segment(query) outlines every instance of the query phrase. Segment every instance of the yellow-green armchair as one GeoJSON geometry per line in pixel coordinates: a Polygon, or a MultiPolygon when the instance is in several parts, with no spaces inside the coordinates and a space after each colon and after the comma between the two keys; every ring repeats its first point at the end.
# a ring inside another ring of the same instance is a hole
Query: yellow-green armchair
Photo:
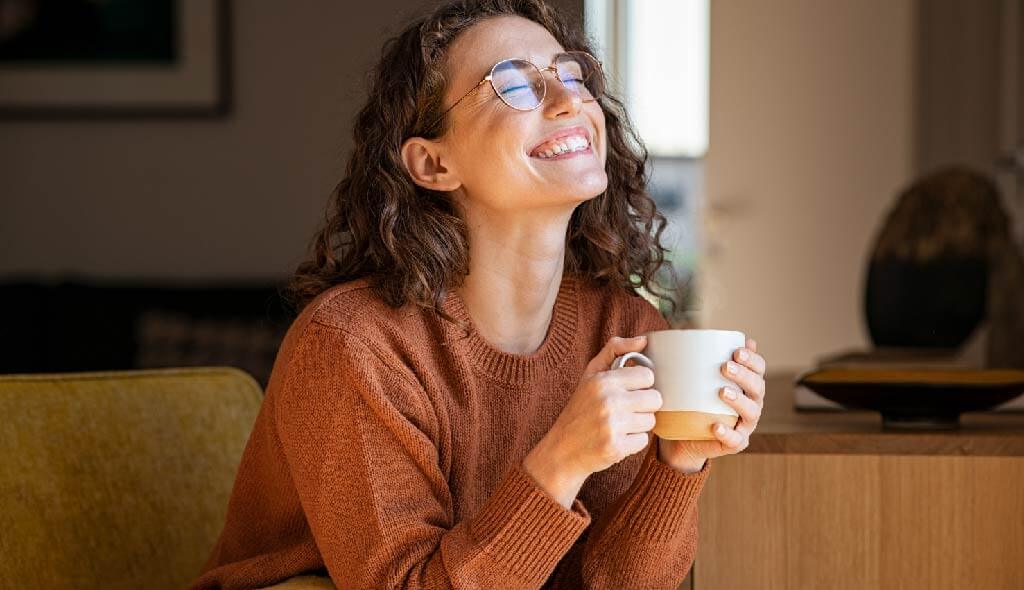
{"type": "MultiPolygon", "coordinates": [[[[228,499],[244,447],[262,401],[261,387],[247,374],[235,368],[216,367],[59,374],[0,375],[0,577],[2,586],[30,590],[74,588],[134,589],[181,589],[197,577],[224,524],[228,499]]],[[[326,577],[299,576],[274,588],[334,588],[326,577]]]]}

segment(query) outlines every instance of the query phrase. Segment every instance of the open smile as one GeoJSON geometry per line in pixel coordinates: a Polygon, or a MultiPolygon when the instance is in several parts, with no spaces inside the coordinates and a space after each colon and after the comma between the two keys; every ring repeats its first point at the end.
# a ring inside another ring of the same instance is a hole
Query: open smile
{"type": "Polygon", "coordinates": [[[578,126],[560,130],[537,145],[529,153],[530,157],[547,160],[564,159],[592,153],[590,133],[584,128],[578,126]]]}

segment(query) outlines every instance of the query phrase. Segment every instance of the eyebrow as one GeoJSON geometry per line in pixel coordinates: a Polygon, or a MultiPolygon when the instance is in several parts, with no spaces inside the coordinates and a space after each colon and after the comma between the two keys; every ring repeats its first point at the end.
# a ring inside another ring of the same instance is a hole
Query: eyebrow
{"type": "Polygon", "coordinates": [[[558,55],[566,52],[566,50],[560,50],[551,54],[549,58],[540,60],[534,60],[526,59],[538,65],[544,64],[545,65],[550,65],[558,55]]]}
{"type": "Polygon", "coordinates": [[[537,59],[532,57],[519,55],[504,57],[499,58],[493,62],[491,64],[484,72],[480,74],[479,79],[483,78],[490,74],[494,66],[502,61],[511,60],[520,60],[529,62],[535,65],[545,67],[550,65],[556,57],[566,52],[568,50],[559,50],[552,54],[546,59],[537,59]]]}

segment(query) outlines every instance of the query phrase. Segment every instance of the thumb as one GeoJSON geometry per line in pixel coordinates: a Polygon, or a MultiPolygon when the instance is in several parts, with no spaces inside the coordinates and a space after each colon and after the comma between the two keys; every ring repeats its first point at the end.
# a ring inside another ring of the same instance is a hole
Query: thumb
{"type": "Polygon", "coordinates": [[[609,370],[614,359],[628,352],[639,352],[643,350],[647,342],[646,336],[643,335],[631,338],[612,337],[601,350],[588,364],[585,370],[585,376],[587,376],[609,370]]]}

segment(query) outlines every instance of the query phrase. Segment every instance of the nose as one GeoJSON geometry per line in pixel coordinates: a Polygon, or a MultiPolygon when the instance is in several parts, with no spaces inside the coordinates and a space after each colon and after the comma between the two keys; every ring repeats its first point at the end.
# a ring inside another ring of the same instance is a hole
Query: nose
{"type": "Polygon", "coordinates": [[[580,96],[566,87],[558,77],[557,72],[552,70],[543,71],[541,75],[550,74],[550,78],[545,78],[546,88],[546,96],[544,102],[544,113],[546,117],[553,118],[567,115],[571,116],[577,114],[581,108],[582,100],[580,96]]]}

